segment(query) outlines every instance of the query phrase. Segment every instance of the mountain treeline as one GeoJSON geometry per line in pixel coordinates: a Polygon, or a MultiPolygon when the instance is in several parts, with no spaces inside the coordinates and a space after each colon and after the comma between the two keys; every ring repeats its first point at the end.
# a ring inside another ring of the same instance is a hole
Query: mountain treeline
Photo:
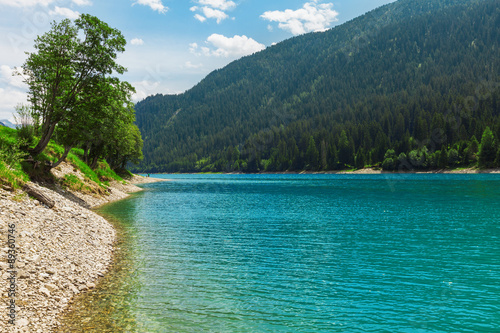
{"type": "Polygon", "coordinates": [[[430,169],[475,165],[491,167],[500,165],[498,141],[500,137],[499,99],[500,95],[499,75],[500,1],[400,0],[326,32],[307,34],[285,41],[254,55],[242,58],[211,74],[186,93],[174,96],[153,95],[136,105],[137,124],[144,138],[144,160],[135,171],[156,172],[242,171],[247,172],[271,171],[332,170],[380,166],[387,170],[430,169]]]}

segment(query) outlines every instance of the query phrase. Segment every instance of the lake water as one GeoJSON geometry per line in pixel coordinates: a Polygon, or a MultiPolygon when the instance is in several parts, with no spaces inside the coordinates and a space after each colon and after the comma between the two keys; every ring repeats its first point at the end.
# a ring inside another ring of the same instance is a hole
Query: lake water
{"type": "Polygon", "coordinates": [[[500,332],[500,175],[432,175],[164,175],[173,181],[143,185],[146,190],[128,199],[105,206],[102,212],[121,221],[127,240],[122,246],[128,250],[110,279],[81,303],[86,313],[71,321],[82,327],[90,323],[101,331],[180,332],[500,332]]]}

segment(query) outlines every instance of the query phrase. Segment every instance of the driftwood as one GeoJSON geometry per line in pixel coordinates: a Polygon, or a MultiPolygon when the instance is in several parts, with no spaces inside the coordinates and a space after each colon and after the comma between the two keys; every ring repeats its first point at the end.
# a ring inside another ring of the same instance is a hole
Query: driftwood
{"type": "Polygon", "coordinates": [[[34,197],[44,204],[50,208],[52,208],[55,206],[55,202],[44,194],[36,189],[26,184],[23,186],[23,190],[30,195],[34,197]]]}

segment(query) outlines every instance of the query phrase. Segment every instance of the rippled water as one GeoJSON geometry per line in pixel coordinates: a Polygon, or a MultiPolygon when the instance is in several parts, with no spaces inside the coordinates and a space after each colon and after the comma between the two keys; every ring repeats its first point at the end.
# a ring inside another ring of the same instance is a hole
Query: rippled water
{"type": "Polygon", "coordinates": [[[110,326],[141,332],[487,332],[500,331],[500,218],[498,206],[500,195],[500,176],[489,175],[168,175],[173,181],[144,185],[147,190],[129,199],[106,206],[102,211],[120,220],[129,237],[130,253],[122,261],[128,269],[128,276],[109,286],[101,285],[91,303],[83,301],[87,309],[114,295],[123,295],[113,299],[111,309],[105,317],[98,310],[77,318],[108,318],[110,326]]]}

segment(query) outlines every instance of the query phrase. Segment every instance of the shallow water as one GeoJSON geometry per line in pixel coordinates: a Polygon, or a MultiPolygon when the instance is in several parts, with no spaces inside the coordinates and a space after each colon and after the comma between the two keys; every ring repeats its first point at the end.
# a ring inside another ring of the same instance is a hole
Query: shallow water
{"type": "Polygon", "coordinates": [[[500,219],[498,212],[500,175],[440,175],[165,175],[174,181],[144,185],[145,191],[128,199],[105,206],[101,213],[119,220],[124,234],[123,254],[114,272],[91,294],[76,302],[77,310],[66,325],[98,331],[177,332],[489,332],[500,331],[500,219]]]}

